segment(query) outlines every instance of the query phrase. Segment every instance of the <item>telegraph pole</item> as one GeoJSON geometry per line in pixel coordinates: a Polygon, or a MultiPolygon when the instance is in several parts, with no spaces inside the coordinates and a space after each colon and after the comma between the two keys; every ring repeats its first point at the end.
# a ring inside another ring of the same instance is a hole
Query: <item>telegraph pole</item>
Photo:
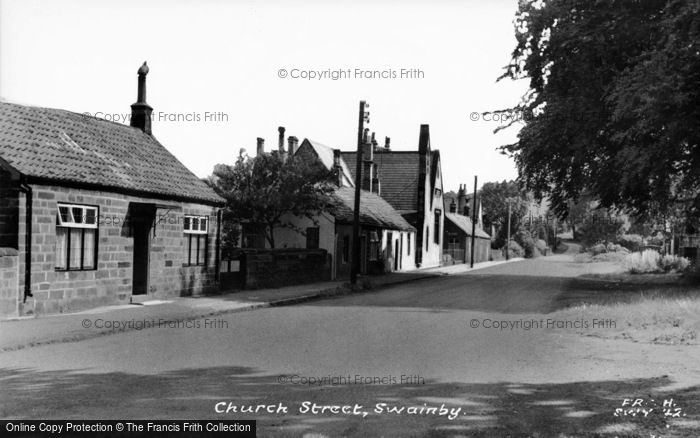
{"type": "Polygon", "coordinates": [[[369,122],[369,113],[366,109],[370,106],[364,101],[360,101],[359,112],[357,146],[357,155],[355,179],[355,193],[353,219],[353,233],[351,273],[350,279],[353,286],[357,283],[357,278],[360,268],[360,241],[359,234],[360,228],[360,201],[361,195],[362,171],[364,132],[364,124],[369,122]]]}
{"type": "Polygon", "coordinates": [[[475,241],[476,223],[476,218],[477,214],[476,210],[477,192],[477,177],[475,174],[474,181],[474,187],[472,207],[472,226],[471,245],[470,264],[470,268],[474,268],[475,241]]]}
{"type": "Polygon", "coordinates": [[[510,242],[511,226],[511,198],[506,201],[508,202],[507,227],[507,231],[506,252],[506,260],[509,260],[509,246],[510,242]]]}

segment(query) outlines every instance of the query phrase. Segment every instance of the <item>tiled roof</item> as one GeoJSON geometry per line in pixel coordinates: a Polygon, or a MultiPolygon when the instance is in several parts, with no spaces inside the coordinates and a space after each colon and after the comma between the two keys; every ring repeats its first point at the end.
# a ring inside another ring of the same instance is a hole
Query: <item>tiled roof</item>
{"type": "MultiPolygon", "coordinates": [[[[392,151],[375,153],[374,162],[378,167],[382,198],[386,199],[395,209],[404,212],[417,211],[419,167],[419,151],[392,151]]],[[[343,152],[342,156],[348,165],[353,176],[356,168],[357,152],[343,152]]]]}
{"type": "MultiPolygon", "coordinates": [[[[314,149],[319,159],[328,170],[332,170],[334,165],[334,155],[333,148],[307,138],[303,141],[308,143],[314,149]]],[[[347,164],[341,154],[341,158],[340,162],[342,170],[348,181],[351,186],[354,186],[354,180],[347,164]]]]}
{"type": "Polygon", "coordinates": [[[27,176],[51,180],[58,184],[62,182],[95,185],[116,191],[135,191],[158,196],[219,203],[224,201],[215,192],[190,171],[153,137],[136,128],[63,110],[36,107],[0,102],[0,157],[21,173],[27,176]]]}
{"type": "MultiPolygon", "coordinates": [[[[456,226],[466,233],[468,236],[472,236],[472,220],[465,216],[458,214],[447,212],[445,212],[445,218],[450,221],[456,226]]],[[[475,236],[482,238],[490,239],[490,236],[481,228],[477,225],[475,228],[475,236]]]]}
{"type": "MultiPolygon", "coordinates": [[[[374,226],[387,229],[406,231],[415,231],[415,228],[410,225],[390,204],[381,197],[373,193],[365,191],[361,191],[360,206],[360,224],[368,226],[374,226]]],[[[353,223],[353,218],[355,189],[350,187],[340,187],[332,194],[336,201],[336,207],[334,214],[337,222],[344,223],[353,223]]]]}

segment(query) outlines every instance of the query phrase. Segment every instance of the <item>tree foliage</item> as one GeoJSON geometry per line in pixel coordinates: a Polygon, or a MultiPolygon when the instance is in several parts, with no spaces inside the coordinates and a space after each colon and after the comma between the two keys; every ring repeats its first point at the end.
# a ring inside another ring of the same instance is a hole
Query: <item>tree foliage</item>
{"type": "Polygon", "coordinates": [[[501,182],[488,182],[483,185],[480,191],[480,201],[482,204],[484,226],[488,229],[493,225],[496,230],[495,243],[496,247],[501,247],[504,243],[507,237],[508,209],[508,204],[510,201],[511,209],[511,235],[514,235],[519,230],[528,207],[528,201],[527,197],[520,189],[517,183],[513,181],[505,181],[501,182]]]}
{"type": "Polygon", "coordinates": [[[563,218],[567,215],[570,200],[587,191],[605,207],[615,207],[641,217],[659,216],[680,205],[685,215],[700,216],[700,2],[684,0],[622,0],[612,1],[568,0],[522,0],[515,21],[517,45],[502,78],[529,79],[529,90],[519,105],[507,110],[523,114],[526,120],[516,143],[504,146],[501,150],[515,158],[523,185],[539,199],[547,195],[555,212],[563,218]]]}
{"type": "Polygon", "coordinates": [[[275,248],[274,230],[279,227],[295,228],[290,220],[292,216],[309,218],[314,220],[317,214],[332,207],[332,199],[331,194],[334,188],[332,181],[333,173],[317,162],[311,163],[299,157],[293,156],[285,160],[280,154],[272,153],[251,158],[239,157],[234,165],[219,164],[215,166],[210,182],[217,192],[227,200],[223,218],[227,221],[255,224],[261,228],[271,248],[275,248]]]}

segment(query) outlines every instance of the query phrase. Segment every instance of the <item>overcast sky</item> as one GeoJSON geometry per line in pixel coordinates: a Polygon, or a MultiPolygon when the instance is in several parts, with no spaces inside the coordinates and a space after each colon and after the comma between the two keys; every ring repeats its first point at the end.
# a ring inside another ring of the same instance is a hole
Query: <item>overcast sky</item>
{"type": "Polygon", "coordinates": [[[268,150],[277,146],[277,126],[286,126],[288,135],[311,139],[347,151],[356,147],[358,101],[364,99],[370,103],[371,127],[381,141],[389,135],[393,150],[417,150],[420,124],[430,124],[432,148],[440,150],[446,190],[456,189],[461,182],[472,186],[475,173],[482,182],[515,178],[514,162],[497,151],[498,146],[515,140],[516,128],[494,135],[497,122],[471,119],[470,115],[515,105],[528,85],[524,82],[496,81],[515,46],[512,23],[517,0],[469,1],[279,1],[257,2],[213,0],[186,1],[0,0],[0,96],[9,101],[94,114],[127,116],[136,98],[137,70],[144,60],[149,61],[148,100],[156,114],[152,132],[169,150],[200,177],[208,175],[216,163],[232,163],[242,146],[253,156],[257,137],[265,137],[268,150]],[[292,78],[306,71],[349,70],[351,77],[336,80],[292,78]],[[356,78],[356,70],[384,71],[388,78],[356,78]],[[401,69],[422,71],[413,78],[401,78],[401,69]],[[182,121],[157,120],[160,115],[182,121]]]}

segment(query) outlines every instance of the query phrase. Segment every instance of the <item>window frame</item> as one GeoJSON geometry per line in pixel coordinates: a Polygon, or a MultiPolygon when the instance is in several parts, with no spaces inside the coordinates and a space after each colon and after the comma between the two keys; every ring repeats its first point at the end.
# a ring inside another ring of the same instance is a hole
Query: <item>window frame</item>
{"type": "Polygon", "coordinates": [[[202,215],[184,215],[183,225],[183,229],[185,234],[193,234],[208,235],[209,227],[209,217],[202,215]],[[195,229],[191,226],[195,223],[195,219],[198,227],[195,229]],[[204,223],[204,230],[202,230],[202,223],[204,223]]]}
{"type": "Polygon", "coordinates": [[[98,267],[99,241],[99,217],[100,206],[91,204],[80,204],[64,202],[57,202],[56,207],[56,217],[54,251],[54,270],[57,272],[69,272],[96,271],[98,267]],[[72,230],[81,230],[80,263],[80,267],[71,267],[71,261],[72,258],[71,249],[72,230]],[[66,246],[65,267],[58,267],[58,258],[56,253],[58,242],[58,230],[66,229],[66,246]],[[94,230],[93,251],[92,267],[85,267],[85,240],[86,230],[94,230]],[[82,214],[83,222],[78,222],[75,220],[74,209],[80,208],[83,212],[82,214]],[[64,220],[61,211],[62,207],[67,208],[72,220],[68,221],[64,220]],[[85,219],[88,217],[87,211],[94,211],[94,223],[85,223],[85,219]]]}
{"type": "Polygon", "coordinates": [[[186,260],[183,266],[200,266],[207,267],[209,259],[209,217],[202,215],[184,215],[183,226],[183,233],[186,239],[186,260]],[[195,261],[192,260],[192,250],[193,240],[196,244],[195,257],[195,261]],[[201,247],[204,244],[203,260],[200,261],[201,247]],[[197,225],[196,230],[192,225],[196,222],[197,225]],[[202,223],[204,223],[204,229],[202,229],[202,223]]]}

